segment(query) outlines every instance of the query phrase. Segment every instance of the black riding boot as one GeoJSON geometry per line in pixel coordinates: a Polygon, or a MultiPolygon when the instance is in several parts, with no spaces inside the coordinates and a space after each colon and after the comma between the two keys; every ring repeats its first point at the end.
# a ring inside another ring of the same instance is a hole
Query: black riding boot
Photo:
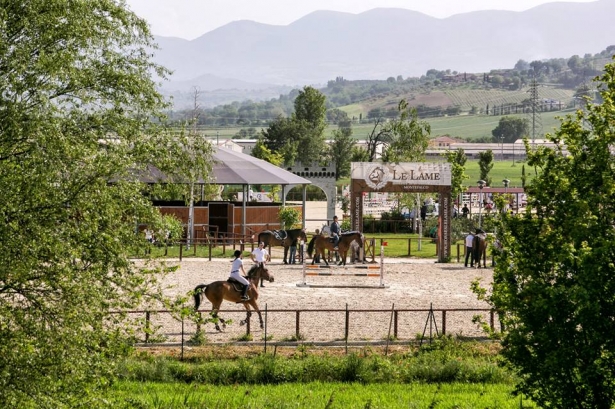
{"type": "Polygon", "coordinates": [[[249,300],[247,293],[249,289],[249,285],[244,285],[244,287],[242,293],[242,297],[241,295],[242,300],[249,300]]]}

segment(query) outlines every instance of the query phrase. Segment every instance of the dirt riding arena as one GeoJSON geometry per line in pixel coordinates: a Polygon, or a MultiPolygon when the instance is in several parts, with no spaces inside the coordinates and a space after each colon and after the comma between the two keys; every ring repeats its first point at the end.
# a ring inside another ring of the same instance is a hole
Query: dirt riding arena
{"type": "MultiPolygon", "coordinates": [[[[292,340],[296,335],[297,318],[299,318],[299,334],[303,341],[343,341],[346,329],[346,309],[350,310],[348,322],[348,341],[379,341],[386,339],[392,320],[391,310],[420,309],[425,311],[399,311],[397,334],[399,340],[410,340],[423,333],[427,324],[433,321],[440,332],[442,328],[442,309],[446,309],[446,333],[474,337],[486,335],[471,321],[474,314],[482,314],[488,320],[488,312],[466,311],[449,311],[455,309],[487,309],[487,305],[477,299],[470,289],[470,282],[479,277],[483,283],[491,283],[492,269],[464,268],[463,264],[438,264],[432,260],[384,259],[384,288],[314,288],[297,286],[303,279],[301,265],[285,265],[276,259],[267,266],[276,279],[259,290],[258,304],[263,312],[267,307],[267,339],[273,342],[292,340]],[[434,309],[433,320],[428,320],[430,304],[434,309]],[[384,310],[380,312],[367,312],[354,310],[384,310]],[[326,312],[321,310],[338,310],[326,312]]],[[[164,279],[167,295],[186,294],[198,284],[227,279],[231,260],[185,259],[181,262],[170,260],[168,264],[179,265],[179,269],[164,279]]],[[[237,339],[246,333],[246,327],[238,324],[246,316],[242,305],[223,302],[221,316],[234,322],[222,333],[217,332],[212,324],[206,324],[205,334],[209,342],[228,342],[237,339]]],[[[150,318],[157,337],[172,343],[181,342],[182,323],[164,313],[157,313],[150,318]]],[[[380,285],[379,277],[337,276],[307,276],[307,284],[344,285],[380,285]]],[[[265,332],[259,328],[257,314],[252,314],[251,331],[254,341],[263,340],[265,332]]],[[[378,273],[378,270],[353,269],[351,264],[347,269],[326,270],[322,269],[310,271],[358,273],[378,273]]],[[[195,333],[195,325],[187,319],[184,323],[185,340],[195,333]]],[[[212,305],[205,299],[201,309],[208,310],[212,305]]],[[[247,268],[252,261],[243,259],[247,268]]]]}

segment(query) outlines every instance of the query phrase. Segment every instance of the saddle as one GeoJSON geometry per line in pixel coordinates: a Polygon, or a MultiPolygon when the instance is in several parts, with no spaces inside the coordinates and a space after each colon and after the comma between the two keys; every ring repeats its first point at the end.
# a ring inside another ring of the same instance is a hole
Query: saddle
{"type": "Polygon", "coordinates": [[[288,233],[284,230],[273,230],[272,233],[276,239],[281,241],[285,240],[288,236],[288,233]]]}
{"type": "Polygon", "coordinates": [[[234,290],[238,292],[242,292],[243,290],[243,284],[231,277],[230,276],[227,280],[232,286],[234,290]]]}

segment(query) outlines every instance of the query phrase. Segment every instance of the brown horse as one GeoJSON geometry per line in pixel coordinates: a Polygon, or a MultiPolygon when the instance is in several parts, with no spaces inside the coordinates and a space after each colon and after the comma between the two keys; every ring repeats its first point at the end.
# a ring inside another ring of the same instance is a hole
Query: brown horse
{"type": "MultiPolygon", "coordinates": [[[[323,235],[315,235],[309,243],[307,251],[310,258],[315,250],[314,256],[311,260],[313,265],[316,257],[320,255],[322,260],[328,265],[325,255],[325,250],[334,251],[334,244],[331,238],[323,235]]],[[[346,265],[346,258],[351,242],[356,241],[361,249],[363,246],[363,235],[357,231],[353,231],[340,234],[340,239],[338,243],[338,247],[341,259],[338,265],[346,265]]]]}
{"type": "Polygon", "coordinates": [[[292,229],[290,230],[273,230],[275,231],[266,230],[258,234],[258,243],[263,242],[266,248],[268,246],[283,246],[284,248],[283,264],[287,264],[287,256],[289,248],[294,240],[302,240],[307,243],[307,237],[305,231],[302,229],[292,229]]]}
{"type": "Polygon", "coordinates": [[[488,245],[486,237],[486,233],[474,234],[472,250],[472,257],[475,264],[477,268],[481,268],[480,262],[482,257],[483,263],[483,268],[486,268],[486,256],[488,245]]]}
{"type": "MultiPolygon", "coordinates": [[[[262,278],[270,282],[274,281],[273,275],[269,274],[268,269],[260,265],[255,265],[249,270],[247,278],[250,282],[250,286],[248,292],[249,300],[245,301],[241,301],[242,290],[242,286],[233,280],[221,281],[216,281],[209,284],[201,284],[196,286],[193,292],[195,307],[195,311],[198,311],[201,301],[202,293],[211,302],[212,306],[211,314],[213,318],[217,318],[224,328],[226,327],[225,319],[219,318],[217,314],[224,299],[225,300],[236,303],[243,303],[247,311],[246,319],[241,321],[239,325],[244,325],[251,315],[250,305],[258,314],[261,328],[265,326],[259,309],[257,304],[258,294],[258,281],[262,278]]],[[[222,330],[216,321],[215,326],[218,331],[222,330]]]]}

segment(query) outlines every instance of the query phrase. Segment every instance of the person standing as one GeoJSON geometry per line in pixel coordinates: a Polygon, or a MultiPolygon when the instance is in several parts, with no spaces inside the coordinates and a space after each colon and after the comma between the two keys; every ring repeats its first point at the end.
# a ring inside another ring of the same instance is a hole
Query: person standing
{"type": "Polygon", "coordinates": [[[295,260],[297,249],[298,239],[294,239],[291,244],[289,250],[290,248],[289,257],[289,264],[296,264],[296,260],[295,260]]]}
{"type": "Polygon", "coordinates": [[[337,216],[333,216],[333,221],[330,226],[330,235],[334,240],[334,251],[338,251],[338,245],[340,237],[341,231],[341,227],[337,216]]]}
{"type": "Polygon", "coordinates": [[[464,218],[467,218],[469,213],[469,209],[467,205],[468,204],[464,204],[463,208],[462,209],[462,214],[464,218]]]}
{"type": "Polygon", "coordinates": [[[241,250],[235,250],[234,255],[234,259],[231,266],[230,277],[232,278],[244,286],[242,292],[241,301],[248,301],[249,299],[247,292],[251,283],[244,277],[246,275],[245,270],[243,265],[242,254],[241,250]],[[243,273],[243,275],[239,273],[243,273]]]}
{"type": "Polygon", "coordinates": [[[474,260],[473,253],[473,244],[474,236],[470,231],[469,233],[465,239],[466,255],[465,253],[465,267],[468,267],[468,258],[470,258],[470,266],[473,267],[474,260]]]}
{"type": "MultiPolygon", "coordinates": [[[[270,260],[270,256],[267,250],[264,246],[264,242],[259,242],[258,247],[253,250],[250,256],[253,262],[260,266],[264,267],[266,262],[270,260]]],[[[260,283],[260,287],[264,287],[263,283],[263,279],[261,277],[260,283]]]]}

